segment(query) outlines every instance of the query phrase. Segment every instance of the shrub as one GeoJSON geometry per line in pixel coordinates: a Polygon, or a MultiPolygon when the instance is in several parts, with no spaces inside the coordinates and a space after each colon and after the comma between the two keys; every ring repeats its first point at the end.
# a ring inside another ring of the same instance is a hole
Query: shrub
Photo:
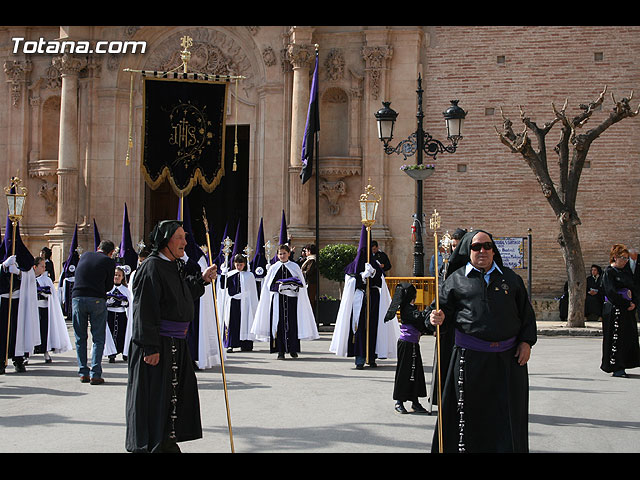
{"type": "Polygon", "coordinates": [[[352,262],[355,258],[357,253],[357,246],[348,244],[331,244],[326,246],[319,251],[318,262],[319,271],[322,276],[328,279],[342,283],[344,280],[344,270],[348,264],[352,262]]]}

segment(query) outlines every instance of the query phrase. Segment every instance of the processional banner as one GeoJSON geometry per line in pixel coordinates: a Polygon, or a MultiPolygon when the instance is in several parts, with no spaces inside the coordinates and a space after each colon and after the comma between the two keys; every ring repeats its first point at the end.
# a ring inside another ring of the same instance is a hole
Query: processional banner
{"type": "Polygon", "coordinates": [[[187,195],[195,185],[200,184],[204,190],[210,193],[218,186],[224,174],[225,128],[227,89],[227,82],[221,82],[175,79],[144,78],[144,91],[143,151],[142,168],[144,177],[150,188],[155,189],[167,178],[176,194],[181,197],[187,195]]]}

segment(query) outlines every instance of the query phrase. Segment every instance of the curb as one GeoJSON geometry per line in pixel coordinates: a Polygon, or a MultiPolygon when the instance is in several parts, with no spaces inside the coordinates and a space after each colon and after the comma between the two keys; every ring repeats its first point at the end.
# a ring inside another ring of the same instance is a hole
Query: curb
{"type": "MultiPolygon", "coordinates": [[[[602,328],[584,326],[586,327],[568,327],[560,325],[551,325],[553,326],[544,325],[544,322],[539,322],[537,330],[538,335],[551,336],[579,336],[581,337],[602,336],[602,328]]],[[[333,324],[325,325],[327,324],[321,324],[317,326],[319,332],[333,332],[334,328],[333,324]]]]}

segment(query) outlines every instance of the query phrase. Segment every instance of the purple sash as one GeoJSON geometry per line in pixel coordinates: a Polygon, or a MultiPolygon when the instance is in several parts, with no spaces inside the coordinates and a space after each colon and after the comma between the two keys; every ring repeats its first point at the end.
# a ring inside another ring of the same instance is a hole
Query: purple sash
{"type": "Polygon", "coordinates": [[[160,325],[160,332],[159,332],[161,336],[179,338],[183,339],[186,338],[187,332],[190,322],[176,322],[164,320],[161,320],[160,325]]]}
{"type": "Polygon", "coordinates": [[[468,349],[483,352],[493,352],[497,353],[506,351],[514,347],[516,343],[516,338],[515,336],[505,340],[495,342],[482,340],[462,332],[456,329],[455,332],[455,342],[457,346],[468,349]]]}
{"type": "MultiPolygon", "coordinates": [[[[625,299],[629,301],[633,300],[632,299],[631,295],[631,291],[628,289],[624,288],[617,291],[617,293],[625,299]]],[[[608,301],[609,303],[613,303],[608,299],[605,295],[605,301],[608,301]]]]}

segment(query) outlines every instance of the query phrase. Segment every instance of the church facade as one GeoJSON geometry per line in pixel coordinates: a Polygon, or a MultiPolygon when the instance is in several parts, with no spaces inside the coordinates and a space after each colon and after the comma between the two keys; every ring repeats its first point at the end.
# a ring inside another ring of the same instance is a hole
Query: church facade
{"type": "MultiPolygon", "coordinates": [[[[226,105],[226,164],[238,163],[237,170],[227,167],[220,187],[225,197],[206,204],[219,219],[212,237],[220,236],[221,225],[241,226],[246,244],[255,250],[258,227],[262,219],[266,238],[277,244],[283,211],[290,239],[297,249],[315,240],[317,198],[320,247],[333,243],[358,243],[361,225],[358,199],[370,183],[382,197],[371,235],[392,260],[391,276],[411,276],[413,264],[412,218],[416,210],[416,182],[399,167],[416,162],[415,155],[386,154],[377,134],[375,114],[387,101],[398,114],[392,142],[394,146],[416,132],[417,78],[422,80],[425,131],[448,144],[443,113],[455,98],[467,113],[457,151],[424,160],[435,165],[434,173],[423,182],[425,273],[435,246],[428,219],[435,209],[442,216],[438,236],[459,228],[484,228],[499,237],[531,237],[533,256],[525,261],[529,269],[517,271],[530,283],[535,298],[559,297],[566,277],[563,258],[557,241],[558,225],[534,175],[520,156],[509,151],[495,133],[502,127],[502,113],[514,121],[514,130],[521,130],[520,112],[541,125],[554,119],[552,104],[578,112],[581,104],[592,102],[607,87],[607,99],[584,128],[599,124],[613,106],[610,96],[627,97],[640,85],[640,27],[572,26],[368,26],[0,26],[0,48],[5,78],[5,91],[0,93],[0,171],[5,187],[16,174],[29,190],[25,215],[20,225],[22,239],[35,256],[44,245],[52,248],[57,273],[67,256],[75,227],[82,250],[93,249],[93,227],[98,225],[101,237],[119,245],[126,203],[133,242],[143,241],[157,219],[176,217],[177,197],[167,184],[150,188],[141,170],[144,107],[142,83],[134,71],[168,71],[180,67],[183,37],[192,38],[188,71],[242,78],[229,84],[226,105]],[[316,48],[319,61],[318,79],[320,112],[318,192],[314,181],[300,182],[302,138],[305,130],[316,48]]],[[[606,131],[592,147],[582,176],[577,208],[581,221],[580,234],[585,265],[606,265],[613,242],[640,248],[639,215],[635,207],[640,201],[640,118],[629,118],[606,131]]],[[[549,170],[557,178],[552,136],[548,136],[549,170]]],[[[201,206],[207,192],[197,191],[188,201],[201,206]]],[[[335,296],[335,286],[327,283],[320,289],[335,296]]]]}

